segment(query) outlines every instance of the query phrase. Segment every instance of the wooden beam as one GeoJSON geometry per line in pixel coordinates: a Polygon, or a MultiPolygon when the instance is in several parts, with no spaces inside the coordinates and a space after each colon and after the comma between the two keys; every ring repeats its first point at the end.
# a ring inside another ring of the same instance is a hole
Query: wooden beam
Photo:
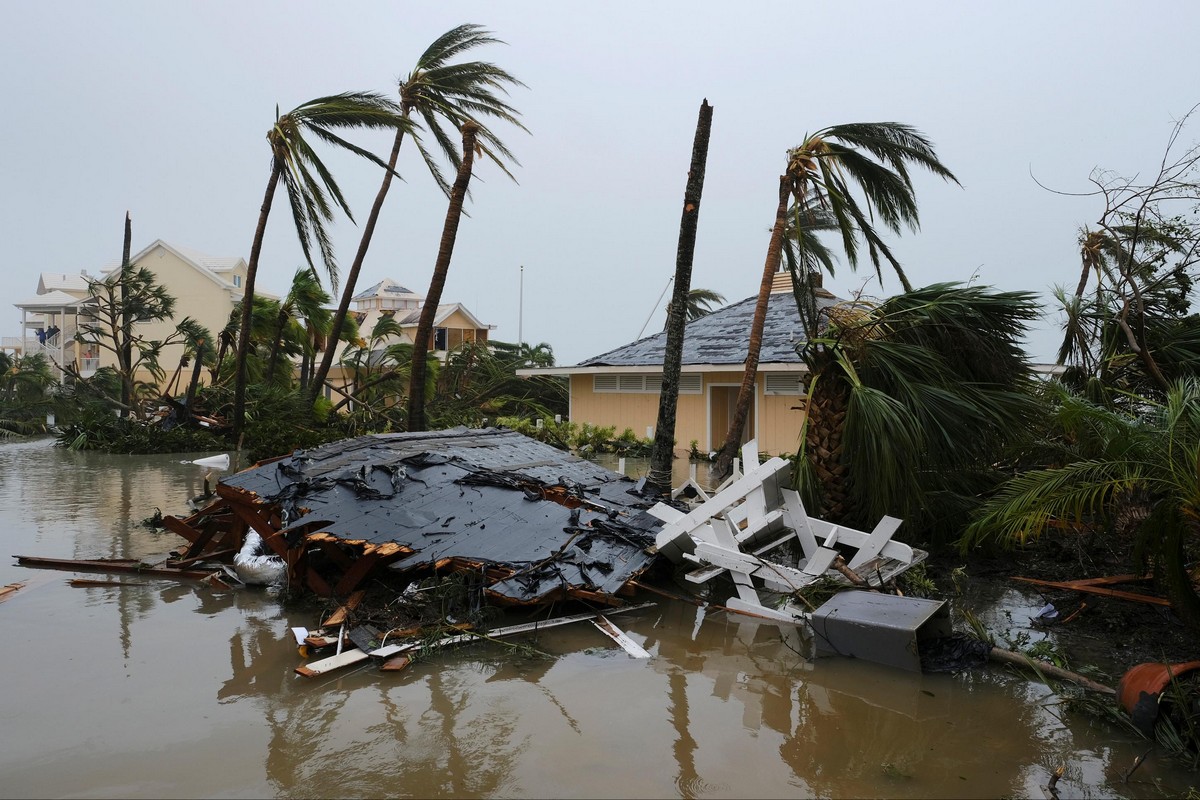
{"type": "Polygon", "coordinates": [[[1092,594],[1170,607],[1171,603],[1169,599],[1130,592],[1103,588],[1085,583],[1073,582],[1057,582],[1021,577],[1015,577],[1011,579],[1023,582],[1046,587],[1092,594]]]}
{"type": "Polygon", "coordinates": [[[24,556],[15,556],[19,565],[23,566],[85,572],[107,572],[137,574],[152,577],[160,577],[181,580],[205,580],[213,573],[210,571],[194,571],[155,567],[120,561],[58,559],[24,556]]]}

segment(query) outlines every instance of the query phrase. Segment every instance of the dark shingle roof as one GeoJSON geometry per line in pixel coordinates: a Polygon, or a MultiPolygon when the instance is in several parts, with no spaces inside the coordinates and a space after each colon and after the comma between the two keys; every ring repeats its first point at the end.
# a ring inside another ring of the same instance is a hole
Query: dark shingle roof
{"type": "MultiPolygon", "coordinates": [[[[737,303],[724,307],[686,325],[682,357],[682,365],[713,364],[740,364],[745,361],[749,334],[757,297],[751,297],[737,303]]],[[[791,293],[772,293],[768,304],[760,363],[802,363],[795,346],[803,341],[802,328],[794,297],[791,293]]],[[[664,360],[666,335],[664,331],[580,362],[577,366],[661,366],[664,360]]],[[[836,303],[836,298],[818,298],[819,308],[824,309],[836,303]]]]}

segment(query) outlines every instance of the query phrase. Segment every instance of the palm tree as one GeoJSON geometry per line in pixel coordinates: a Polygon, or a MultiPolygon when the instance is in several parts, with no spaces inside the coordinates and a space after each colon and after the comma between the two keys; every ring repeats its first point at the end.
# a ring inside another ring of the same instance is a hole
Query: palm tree
{"type": "Polygon", "coordinates": [[[711,130],[713,108],[704,99],[699,111],[688,176],[685,186],[674,276],[675,289],[668,310],[665,326],[666,337],[660,395],[649,471],[646,488],[664,497],[670,494],[675,441],[675,430],[684,337],[686,322],[707,312],[707,308],[693,317],[693,302],[697,307],[707,299],[714,301],[724,299],[712,291],[691,289],[692,266],[711,130]]]}
{"type": "MultiPolygon", "coordinates": [[[[918,211],[908,165],[915,164],[946,180],[958,183],[955,177],[938,159],[930,141],[914,128],[899,122],[841,124],[820,130],[789,151],[785,172],[780,178],[777,209],[751,328],[744,372],[729,432],[719,454],[718,471],[727,474],[740,443],[753,396],[766,313],[774,274],[780,266],[788,218],[788,203],[794,202],[795,213],[802,215],[828,209],[841,235],[843,249],[852,268],[857,267],[860,236],[864,240],[877,275],[882,282],[880,255],[889,262],[905,290],[911,289],[907,276],[871,222],[877,217],[887,229],[899,234],[902,224],[915,231],[919,226],[918,211]],[[854,185],[861,191],[862,199],[855,198],[854,185]]],[[[797,246],[803,251],[809,246],[803,224],[796,224],[797,246]]]]}
{"type": "Polygon", "coordinates": [[[332,202],[354,219],[334,178],[312,148],[306,136],[312,136],[383,165],[375,156],[338,136],[334,131],[349,128],[398,129],[408,125],[393,102],[375,93],[344,93],[310,100],[281,116],[276,109],[276,121],[267,136],[272,155],[271,169],[248,260],[241,323],[238,337],[233,429],[235,442],[240,442],[244,422],[246,382],[245,361],[248,350],[256,275],[267,222],[277,185],[283,180],[297,234],[306,260],[315,273],[311,250],[315,240],[332,286],[337,286],[337,267],[325,226],[333,217],[332,202]]]}
{"type": "MultiPolygon", "coordinates": [[[[701,318],[712,312],[714,305],[719,306],[725,304],[725,297],[714,290],[703,288],[690,288],[687,293],[685,303],[684,322],[691,322],[701,318]]],[[[664,323],[664,331],[669,323],[673,304],[669,302],[666,307],[667,319],[664,323]]]]}
{"type": "MultiPolygon", "coordinates": [[[[463,155],[451,193],[445,222],[430,287],[422,307],[413,344],[414,352],[418,354],[426,353],[430,347],[434,319],[439,305],[453,251],[464,202],[472,175],[475,148],[480,126],[468,120],[462,127],[463,155]]],[[[426,429],[425,405],[426,389],[426,362],[424,358],[414,356],[411,371],[408,412],[408,431],[421,431],[426,429]]]]}
{"type": "Polygon", "coordinates": [[[301,328],[293,338],[301,350],[308,356],[315,332],[328,328],[330,313],[325,307],[330,297],[310,269],[300,268],[295,274],[288,294],[279,305],[277,324],[269,356],[268,375],[275,376],[278,359],[284,343],[286,329],[293,326],[301,328]]]}
{"type": "Polygon", "coordinates": [[[807,410],[798,462],[797,481],[808,508],[833,520],[851,520],[869,525],[885,513],[903,518],[935,539],[956,531],[972,498],[999,483],[994,467],[1004,446],[1026,426],[1036,407],[1028,390],[1030,372],[1021,344],[1026,325],[1039,317],[1034,294],[938,283],[876,303],[845,303],[828,308],[824,335],[808,340],[802,352],[809,370],[807,410]]]}
{"type": "Polygon", "coordinates": [[[1043,462],[1062,465],[1025,471],[1012,479],[986,503],[962,540],[964,548],[988,541],[1016,546],[1065,526],[1095,530],[1111,529],[1117,536],[1134,536],[1140,552],[1149,556],[1157,579],[1163,584],[1177,613],[1191,628],[1200,628],[1200,602],[1189,574],[1187,553],[1200,530],[1200,474],[1195,467],[1200,459],[1200,383],[1190,377],[1173,385],[1164,402],[1137,416],[1094,405],[1059,388],[1054,422],[1059,434],[1055,446],[1046,450],[1043,462]]]}
{"type": "MultiPolygon", "coordinates": [[[[414,112],[437,142],[446,158],[457,170],[460,159],[444,125],[448,124],[457,129],[469,118],[479,126],[478,138],[484,153],[512,178],[502,159],[516,160],[501,141],[481,122],[481,118],[492,118],[511,123],[525,130],[517,118],[520,114],[501,97],[509,86],[525,86],[500,67],[484,62],[451,63],[454,58],[477,47],[500,42],[479,25],[467,24],[452,29],[433,42],[419,58],[415,67],[399,84],[401,115],[411,123],[414,112]]],[[[387,170],[364,226],[357,252],[349,270],[332,326],[334,340],[340,336],[379,215],[388,191],[407,128],[397,128],[387,170]]],[[[430,172],[445,194],[449,194],[449,187],[434,156],[414,133],[413,138],[430,172]]],[[[316,398],[332,366],[335,354],[327,350],[309,388],[310,399],[316,398]]]]}

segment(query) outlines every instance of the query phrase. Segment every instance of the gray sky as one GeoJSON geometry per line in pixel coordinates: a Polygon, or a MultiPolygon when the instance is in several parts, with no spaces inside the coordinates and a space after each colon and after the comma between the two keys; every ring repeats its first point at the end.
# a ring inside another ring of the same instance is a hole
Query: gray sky
{"type": "MultiPolygon", "coordinates": [[[[1086,191],[1093,167],[1147,173],[1158,163],[1173,121],[1200,100],[1195,42],[1200,4],[1085,2],[930,3],[488,2],[28,2],[9,1],[0,28],[0,84],[9,109],[0,131],[0,230],[6,247],[0,289],[13,303],[34,294],[40,271],[91,272],[120,256],[124,212],[132,212],[135,252],[158,238],[215,255],[247,257],[269,169],[266,135],[277,103],[284,111],[315,97],[353,89],[389,92],[433,39],[458,23],[480,23],[505,42],[472,55],[501,65],[528,85],[510,97],[531,132],[501,134],[521,162],[515,185],[488,162],[480,162],[444,295],[496,326],[494,338],[517,341],[520,305],[524,340],[551,343],[561,365],[614,348],[663,325],[660,295],[673,272],[681,204],[699,103],[707,97],[714,115],[692,286],[718,290],[732,303],[757,292],[785,151],[810,131],[842,122],[899,120],[928,134],[963,188],[918,175],[922,230],[891,241],[915,286],[952,279],[1043,293],[1078,279],[1077,230],[1100,215],[1099,200],[1051,194],[1033,180],[1067,191],[1086,191]],[[523,305],[518,290],[520,265],[525,267],[523,305]]],[[[407,181],[392,187],[358,286],[389,276],[424,294],[431,274],[447,204],[407,144],[398,169],[407,181]]],[[[268,226],[258,285],[281,294],[302,259],[285,205],[277,203],[268,226]]],[[[359,221],[365,220],[379,182],[379,169],[346,154],[327,156],[359,221]]],[[[348,267],[358,243],[358,228],[343,220],[333,230],[340,262],[348,267]]],[[[828,286],[841,295],[858,290],[870,276],[869,266],[853,275],[844,265],[828,286]]],[[[1050,358],[1056,339],[1047,329],[1030,340],[1035,358],[1050,358]]],[[[19,312],[11,307],[2,334],[18,335],[19,312]]],[[[866,286],[876,296],[899,290],[885,272],[885,284],[866,286]]],[[[390,139],[355,138],[382,152],[390,139]]]]}

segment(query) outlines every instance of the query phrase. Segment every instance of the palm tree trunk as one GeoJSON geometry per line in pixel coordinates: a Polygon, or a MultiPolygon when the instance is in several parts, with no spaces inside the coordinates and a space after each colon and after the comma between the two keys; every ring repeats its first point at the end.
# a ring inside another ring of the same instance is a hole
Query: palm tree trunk
{"type": "Polygon", "coordinates": [[[761,350],[765,321],[774,275],[781,261],[782,247],[787,221],[787,205],[791,194],[789,177],[785,175],[780,177],[778,206],[768,250],[751,328],[743,376],[736,402],[732,421],[724,443],[719,452],[716,471],[719,476],[726,476],[731,472],[732,462],[740,445],[750,406],[754,398],[758,363],[761,350]]]}
{"type": "Polygon", "coordinates": [[[288,313],[281,307],[278,318],[268,362],[267,379],[268,383],[273,381],[278,360],[279,355],[282,347],[282,339],[286,321],[288,317],[288,313]]]}
{"type": "Polygon", "coordinates": [[[276,188],[284,167],[283,161],[277,157],[273,161],[272,171],[265,192],[247,266],[247,272],[242,303],[242,313],[236,353],[236,372],[233,429],[233,435],[237,454],[240,458],[244,422],[247,375],[247,359],[249,351],[250,333],[256,275],[266,226],[276,188]]]}
{"type": "Polygon", "coordinates": [[[448,209],[431,284],[423,306],[414,340],[410,384],[408,416],[408,431],[421,431],[426,429],[425,406],[426,359],[432,333],[433,322],[439,305],[454,247],[464,201],[471,177],[478,124],[468,121],[462,127],[464,153],[451,192],[448,209]]]}
{"type": "MultiPolygon", "coordinates": [[[[118,362],[120,366],[122,382],[122,404],[128,408],[131,404],[133,389],[131,327],[127,306],[128,300],[128,282],[131,269],[130,261],[131,255],[131,216],[127,210],[124,228],[121,286],[122,317],[121,322],[121,336],[119,344],[118,362]]],[[[128,410],[122,410],[121,417],[128,416],[128,410]]]]}
{"type": "Polygon", "coordinates": [[[844,425],[849,403],[848,388],[838,375],[831,355],[823,353],[810,356],[810,368],[812,376],[806,410],[805,433],[805,455],[811,465],[817,483],[812,490],[821,492],[819,497],[806,496],[806,502],[811,504],[813,513],[834,522],[842,521],[848,512],[849,474],[842,461],[844,425]]]}
{"type": "MultiPolygon", "coordinates": [[[[338,308],[333,319],[331,331],[327,338],[329,344],[308,388],[309,403],[314,402],[321,391],[336,356],[341,333],[363,264],[385,199],[388,193],[404,136],[404,127],[398,127],[383,179],[364,226],[357,252],[348,272],[338,308]]],[[[404,119],[409,119],[411,107],[405,104],[402,109],[404,119]]]]}
{"type": "Polygon", "coordinates": [[[669,309],[660,400],[647,484],[650,489],[662,495],[670,494],[675,441],[675,430],[683,345],[700,203],[702,194],[711,127],[712,109],[705,99],[701,105],[695,134],[689,176],[686,184],[678,245],[673,297],[669,309]]]}
{"type": "Polygon", "coordinates": [[[185,406],[191,409],[193,405],[201,371],[204,351],[204,347],[206,343],[204,339],[199,339],[196,344],[194,355],[195,363],[184,402],[185,406]]]}
{"type": "Polygon", "coordinates": [[[1195,527],[1185,520],[1179,523],[1165,525],[1165,532],[1158,545],[1157,570],[1171,603],[1171,607],[1183,622],[1193,631],[1200,630],[1200,601],[1189,572],[1184,544],[1187,533],[1195,534],[1195,527]]]}

